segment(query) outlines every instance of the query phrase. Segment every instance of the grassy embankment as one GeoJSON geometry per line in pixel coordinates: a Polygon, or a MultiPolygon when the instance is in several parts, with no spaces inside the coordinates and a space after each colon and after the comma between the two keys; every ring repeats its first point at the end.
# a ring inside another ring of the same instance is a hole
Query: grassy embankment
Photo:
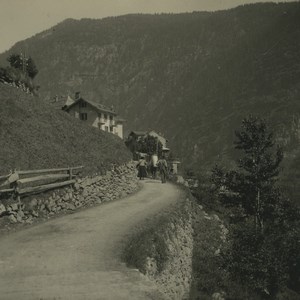
{"type": "Polygon", "coordinates": [[[99,173],[103,170],[108,168],[113,164],[119,164],[130,160],[130,154],[127,150],[122,140],[113,135],[88,126],[79,120],[72,117],[63,111],[54,109],[51,104],[45,103],[42,99],[24,93],[20,90],[0,83],[0,175],[4,174],[13,169],[25,169],[48,168],[63,167],[83,165],[84,167],[83,174],[89,174],[99,173]]]}

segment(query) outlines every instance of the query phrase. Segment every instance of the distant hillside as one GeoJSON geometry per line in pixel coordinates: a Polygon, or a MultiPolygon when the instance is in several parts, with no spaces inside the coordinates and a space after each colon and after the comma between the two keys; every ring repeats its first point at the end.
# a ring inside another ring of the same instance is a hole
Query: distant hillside
{"type": "Polygon", "coordinates": [[[113,105],[127,121],[126,130],[142,130],[153,129],[163,132],[168,138],[171,146],[185,164],[198,168],[208,168],[217,161],[228,163],[235,154],[232,145],[235,130],[240,123],[242,118],[251,112],[268,118],[278,134],[277,138],[285,147],[291,159],[298,154],[300,135],[300,2],[293,3],[245,5],[231,10],[208,13],[197,12],[188,14],[130,15],[99,20],[83,19],[79,21],[68,19],[54,27],[17,44],[0,57],[3,65],[8,54],[23,49],[33,58],[39,70],[36,82],[41,85],[40,93],[47,101],[56,95],[64,95],[80,90],[87,97],[107,105],[113,105]]]}
{"type": "Polygon", "coordinates": [[[45,103],[39,98],[26,94],[18,89],[0,84],[0,174],[4,175],[11,169],[28,169],[62,167],[84,165],[84,174],[89,174],[99,172],[110,166],[111,163],[123,163],[131,158],[121,139],[113,135],[85,125],[81,121],[71,117],[65,112],[53,109],[49,104],[45,103]]]}

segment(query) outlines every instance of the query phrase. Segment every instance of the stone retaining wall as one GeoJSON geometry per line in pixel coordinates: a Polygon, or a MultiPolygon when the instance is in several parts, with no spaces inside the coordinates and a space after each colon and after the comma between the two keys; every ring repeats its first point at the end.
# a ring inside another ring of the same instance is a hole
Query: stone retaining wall
{"type": "Polygon", "coordinates": [[[69,187],[42,194],[21,199],[21,203],[13,202],[10,200],[0,202],[0,217],[7,218],[12,223],[32,223],[36,218],[43,217],[48,217],[60,213],[66,213],[83,207],[87,207],[117,199],[124,197],[138,190],[138,182],[136,174],[135,162],[129,162],[127,164],[115,167],[111,171],[107,171],[105,175],[101,175],[90,177],[81,178],[77,180],[73,187],[69,187]]]}
{"type": "Polygon", "coordinates": [[[165,295],[166,299],[175,300],[189,299],[189,294],[192,278],[192,266],[193,244],[193,219],[191,207],[192,204],[190,199],[186,199],[182,214],[178,214],[175,218],[171,218],[169,223],[165,224],[164,229],[165,241],[168,251],[168,257],[163,270],[159,273],[157,272],[156,261],[152,258],[147,258],[146,265],[146,274],[150,279],[154,280],[159,288],[165,295]]]}

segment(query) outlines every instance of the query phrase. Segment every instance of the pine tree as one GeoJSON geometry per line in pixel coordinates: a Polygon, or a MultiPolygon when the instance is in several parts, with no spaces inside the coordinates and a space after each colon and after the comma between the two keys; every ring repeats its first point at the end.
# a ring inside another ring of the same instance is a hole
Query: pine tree
{"type": "Polygon", "coordinates": [[[212,179],[217,187],[219,198],[230,210],[231,220],[230,233],[228,238],[229,244],[225,257],[227,269],[233,278],[251,290],[257,292],[264,298],[269,298],[273,299],[280,289],[297,286],[299,279],[299,261],[300,257],[299,240],[299,211],[280,190],[276,182],[279,174],[279,166],[283,156],[282,150],[275,145],[273,135],[268,129],[265,121],[259,118],[251,116],[243,120],[241,130],[236,132],[235,148],[242,151],[241,157],[237,162],[237,170],[227,171],[219,167],[214,167],[212,179]]]}
{"type": "Polygon", "coordinates": [[[274,200],[274,191],[276,179],[279,173],[279,165],[282,160],[283,156],[282,150],[278,147],[274,150],[275,144],[274,146],[273,134],[268,131],[266,124],[263,120],[252,116],[242,121],[242,131],[236,131],[237,140],[235,143],[235,148],[244,152],[244,156],[239,161],[239,169],[241,173],[241,177],[246,188],[244,188],[243,198],[250,202],[251,212],[254,211],[255,217],[255,225],[263,231],[264,224],[264,220],[269,214],[273,204],[271,200],[274,200]]]}
{"type": "Polygon", "coordinates": [[[265,219],[272,216],[273,207],[275,199],[274,198],[277,192],[276,187],[276,182],[279,171],[279,166],[283,156],[282,150],[274,144],[273,134],[268,129],[265,121],[256,117],[250,116],[242,121],[242,130],[235,133],[237,138],[235,142],[235,148],[242,151],[243,155],[238,161],[238,169],[233,171],[226,172],[218,167],[213,170],[213,177],[216,184],[222,186],[226,191],[222,196],[224,203],[231,206],[240,207],[243,211],[245,217],[253,217],[257,229],[263,230],[265,219]]]}
{"type": "Polygon", "coordinates": [[[8,58],[7,60],[10,64],[10,66],[16,69],[23,70],[24,61],[21,55],[17,54],[11,54],[8,58]]]}
{"type": "Polygon", "coordinates": [[[30,57],[29,57],[26,63],[26,71],[28,75],[31,79],[35,79],[33,78],[38,74],[38,70],[32,58],[30,57]]]}
{"type": "Polygon", "coordinates": [[[32,79],[38,74],[38,70],[32,58],[31,57],[27,58],[22,55],[18,54],[11,54],[7,59],[10,64],[11,67],[19,70],[22,71],[28,76],[32,79]]]}

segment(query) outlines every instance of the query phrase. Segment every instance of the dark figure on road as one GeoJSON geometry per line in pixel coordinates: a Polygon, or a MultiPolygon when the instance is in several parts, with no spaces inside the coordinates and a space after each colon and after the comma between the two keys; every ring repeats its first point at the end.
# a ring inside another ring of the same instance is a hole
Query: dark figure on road
{"type": "Polygon", "coordinates": [[[158,168],[160,172],[161,178],[162,183],[166,183],[166,180],[168,172],[168,167],[166,159],[163,157],[159,159],[157,163],[158,168]]]}
{"type": "Polygon", "coordinates": [[[143,180],[146,176],[147,178],[147,173],[146,166],[147,168],[147,163],[144,157],[141,157],[137,165],[138,171],[138,178],[139,176],[140,180],[143,180]]]}

